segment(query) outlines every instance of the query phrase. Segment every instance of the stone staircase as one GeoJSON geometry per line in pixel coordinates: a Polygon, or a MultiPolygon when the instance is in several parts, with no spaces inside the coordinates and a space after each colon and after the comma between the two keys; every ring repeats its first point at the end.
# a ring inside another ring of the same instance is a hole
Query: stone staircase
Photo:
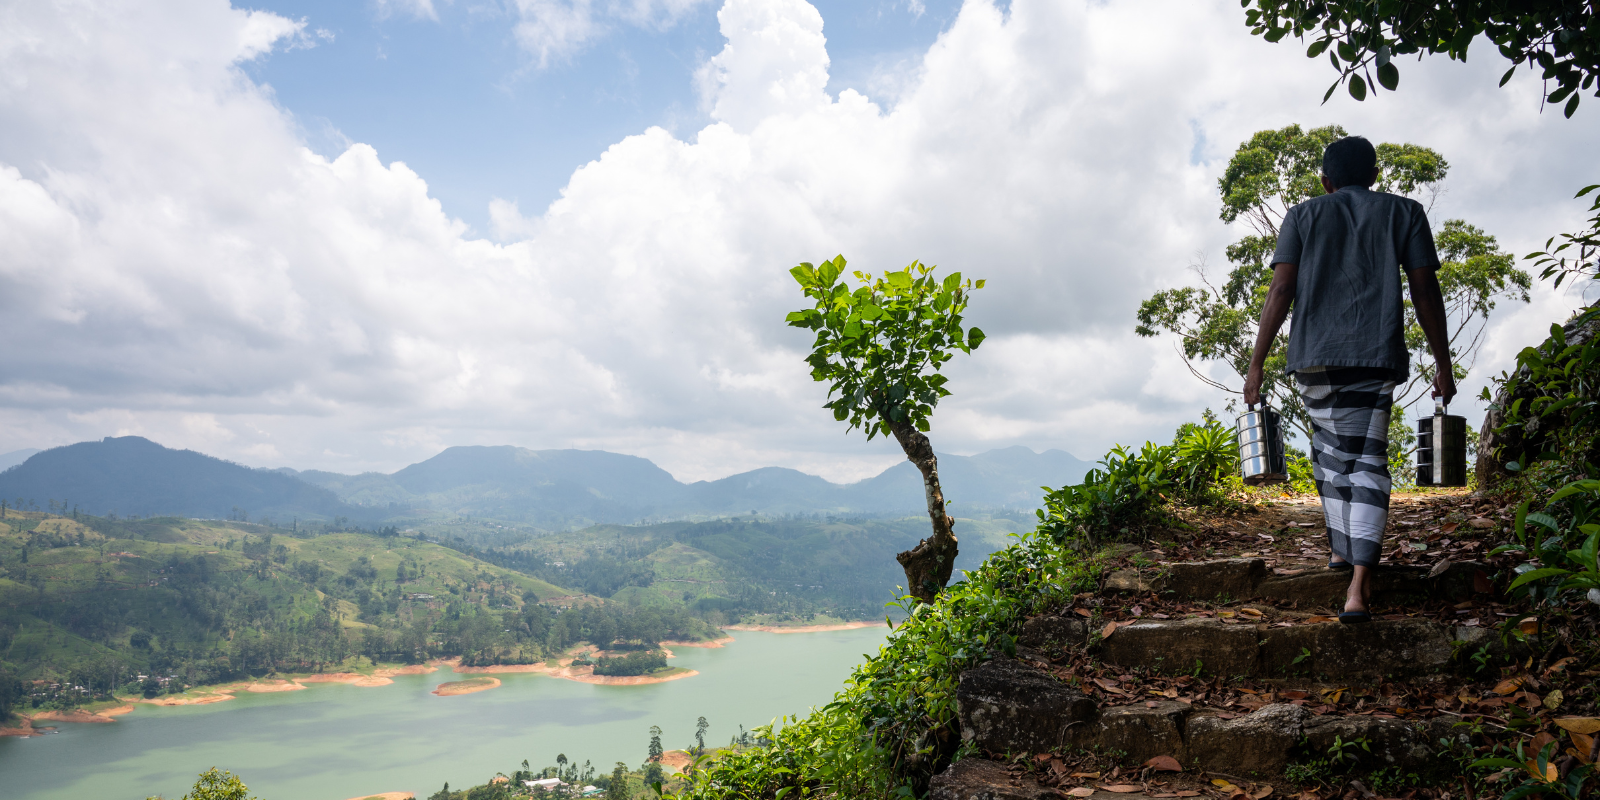
{"type": "Polygon", "coordinates": [[[1351,573],[1318,567],[1275,571],[1260,557],[1135,567],[1110,574],[1101,592],[1025,622],[1014,657],[999,657],[961,675],[957,696],[962,739],[979,754],[960,760],[931,781],[932,800],[1001,800],[1074,797],[1127,798],[1285,796],[1298,791],[1285,770],[1334,756],[1361,774],[1387,769],[1426,775],[1441,770],[1440,749],[1466,741],[1449,709],[1483,696],[1478,659],[1502,647],[1481,605],[1491,588],[1481,565],[1467,561],[1385,569],[1376,576],[1372,605],[1379,618],[1365,625],[1340,625],[1335,617],[1351,573]]]}

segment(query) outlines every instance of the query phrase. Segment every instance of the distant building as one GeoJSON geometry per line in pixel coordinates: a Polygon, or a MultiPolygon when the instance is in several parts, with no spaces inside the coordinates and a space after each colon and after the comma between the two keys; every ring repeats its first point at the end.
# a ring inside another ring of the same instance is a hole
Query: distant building
{"type": "Polygon", "coordinates": [[[548,792],[569,785],[555,777],[535,780],[523,780],[525,786],[537,792],[548,792]]]}

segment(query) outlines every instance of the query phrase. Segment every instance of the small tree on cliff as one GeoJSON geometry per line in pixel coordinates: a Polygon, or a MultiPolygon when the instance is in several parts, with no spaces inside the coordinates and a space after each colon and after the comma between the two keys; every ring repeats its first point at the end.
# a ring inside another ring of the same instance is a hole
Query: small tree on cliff
{"type": "Polygon", "coordinates": [[[862,285],[853,290],[841,278],[847,264],[841,255],[818,266],[803,262],[790,272],[816,306],[786,315],[788,324],[817,332],[809,362],[814,380],[830,383],[828,407],[839,421],[847,421],[851,429],[866,428],[869,438],[892,435],[923,476],[927,508],[932,524],[932,535],[896,557],[904,569],[909,593],[922,602],[930,602],[949,581],[958,548],[940,484],[936,457],[927,436],[930,415],[940,399],[949,395],[941,368],[958,350],[969,354],[985,337],[979,328],[962,329],[962,317],[972,290],[984,287],[984,281],[963,280],[959,271],[939,279],[920,261],[877,278],[859,271],[852,273],[862,285]]]}

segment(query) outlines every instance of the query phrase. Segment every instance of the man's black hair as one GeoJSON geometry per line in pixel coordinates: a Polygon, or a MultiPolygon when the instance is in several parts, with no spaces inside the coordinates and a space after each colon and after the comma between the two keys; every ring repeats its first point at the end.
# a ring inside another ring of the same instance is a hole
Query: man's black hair
{"type": "Polygon", "coordinates": [[[1359,136],[1348,136],[1332,143],[1325,149],[1322,168],[1323,174],[1335,188],[1357,185],[1370,186],[1373,172],[1377,162],[1375,148],[1366,138],[1359,136]]]}

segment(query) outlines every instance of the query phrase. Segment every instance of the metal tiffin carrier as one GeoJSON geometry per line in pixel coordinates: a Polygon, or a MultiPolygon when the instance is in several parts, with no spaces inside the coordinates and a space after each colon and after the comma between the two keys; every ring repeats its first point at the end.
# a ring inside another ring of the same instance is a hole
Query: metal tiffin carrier
{"type": "Polygon", "coordinates": [[[1258,409],[1251,405],[1237,420],[1240,471],[1244,482],[1249,485],[1266,485],[1288,481],[1280,415],[1264,401],[1258,409]]]}
{"type": "Polygon", "coordinates": [[[1461,487],[1467,484],[1466,450],[1466,421],[1464,417],[1446,414],[1447,407],[1444,403],[1436,401],[1434,415],[1418,419],[1416,459],[1416,482],[1418,486],[1449,487],[1461,487]]]}

